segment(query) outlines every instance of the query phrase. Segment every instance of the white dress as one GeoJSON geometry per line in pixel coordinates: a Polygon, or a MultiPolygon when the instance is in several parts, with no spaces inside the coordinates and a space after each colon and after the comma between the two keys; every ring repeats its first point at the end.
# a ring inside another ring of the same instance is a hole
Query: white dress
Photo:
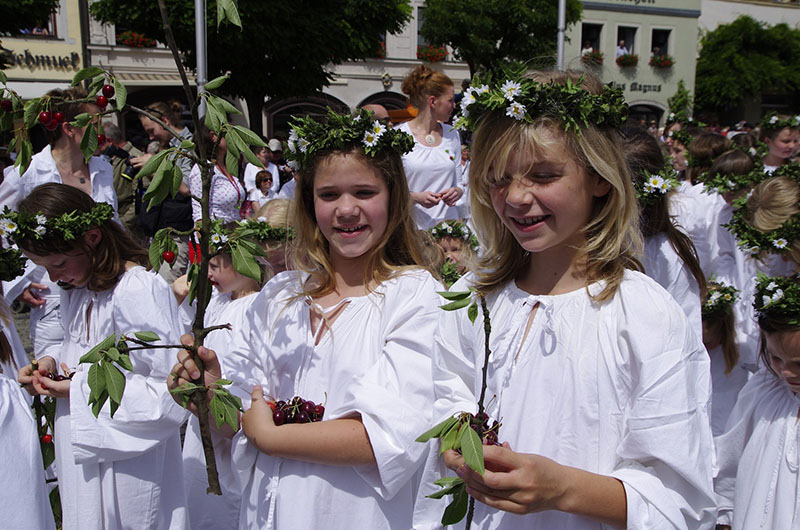
{"type": "MultiPolygon", "coordinates": [[[[23,275],[9,282],[3,282],[3,291],[10,304],[32,283],[41,283],[49,288],[38,292],[39,296],[45,300],[45,304],[30,309],[30,334],[36,356],[56,355],[63,339],[63,331],[60,325],[60,288],[55,282],[51,282],[44,267],[38,267],[29,261],[23,275]]],[[[51,146],[46,146],[42,151],[33,156],[29,167],[21,179],[17,168],[12,168],[0,186],[0,212],[6,206],[11,210],[16,211],[19,203],[32,192],[35,187],[47,183],[63,183],[51,151],[51,146]]],[[[88,164],[92,189],[92,199],[96,202],[105,202],[112,205],[117,219],[117,204],[116,193],[113,186],[113,170],[110,164],[99,157],[91,157],[88,164]]]]}
{"type": "MultiPolygon", "coordinates": [[[[245,167],[243,179],[246,192],[249,194],[257,189],[256,182],[256,175],[263,170],[262,168],[249,162],[245,167]]],[[[277,188],[276,183],[279,183],[279,174],[277,166],[274,163],[270,162],[266,166],[266,170],[270,172],[273,178],[273,185],[271,191],[277,188]]]]}
{"type": "Polygon", "coordinates": [[[140,267],[134,267],[123,274],[113,289],[98,293],[82,288],[62,291],[62,317],[66,334],[63,348],[56,360],[59,365],[63,362],[76,371],[71,383],[69,399],[57,399],[55,432],[56,456],[65,530],[105,529],[188,529],[183,482],[179,428],[188,415],[171,397],[165,383],[177,352],[168,348],[131,351],[132,373],[124,370],[126,384],[122,402],[113,419],[109,417],[109,402],[105,405],[96,419],[89,408],[88,365],[77,363],[81,356],[113,332],[153,331],[159,335],[162,344],[178,344],[180,332],[176,303],[169,287],[162,278],[140,267]]]}
{"type": "Polygon", "coordinates": [[[414,441],[430,424],[433,398],[430,352],[440,297],[434,292],[443,288],[425,271],[406,272],[383,283],[369,295],[347,298],[340,303],[347,304],[316,345],[310,322],[310,307],[305,298],[295,298],[305,277],[292,270],[276,275],[263,287],[247,316],[247,325],[239,330],[222,362],[224,375],[249,392],[254,384],[261,384],[268,395],[276,399],[291,399],[295,394],[326,406],[324,421],[360,414],[378,464],[355,467],[331,466],[268,456],[251,445],[241,431],[233,438],[233,466],[244,489],[239,528],[352,530],[358,528],[408,530],[426,447],[414,441]]]}
{"type": "Polygon", "coordinates": [[[739,362],[734,366],[729,374],[725,374],[726,366],[722,346],[718,346],[710,350],[712,385],[711,423],[713,436],[717,436],[723,433],[729,417],[740,392],[748,379],[750,372],[739,362]]]}
{"type": "Polygon", "coordinates": [[[743,389],[729,419],[725,434],[716,438],[719,471],[714,483],[720,512],[718,523],[731,525],[734,530],[775,529],[800,530],[800,476],[797,471],[800,464],[800,433],[798,422],[800,410],[800,397],[794,394],[783,380],[763,368],[752,376],[743,389]]]}
{"type": "MultiPolygon", "coordinates": [[[[208,480],[198,418],[192,414],[187,425],[183,448],[184,481],[188,504],[190,528],[194,530],[214,530],[238,527],[241,498],[241,492],[223,486],[222,496],[207,494],[208,480]]],[[[230,294],[220,294],[215,289],[205,313],[206,326],[230,323],[233,330],[222,329],[211,332],[204,341],[205,346],[215,351],[221,357],[225,356],[235,331],[244,325],[246,314],[256,297],[255,293],[231,301],[230,294]]],[[[229,439],[216,435],[212,427],[212,438],[219,467],[230,467],[230,453],[231,443],[229,439]]]]}
{"type": "MultiPolygon", "coordinates": [[[[448,124],[441,124],[443,130],[441,143],[434,147],[427,146],[415,140],[414,147],[412,151],[403,155],[402,160],[410,192],[420,192],[429,191],[438,193],[452,187],[458,187],[461,174],[461,143],[459,133],[448,124]]],[[[452,219],[459,219],[459,209],[455,206],[449,206],[442,201],[429,209],[414,203],[414,217],[420,229],[426,230],[445,220],[452,219]]],[[[397,128],[402,131],[412,135],[407,121],[397,128]]]]}
{"type": "Polygon", "coordinates": [[[672,246],[666,234],[660,233],[646,238],[643,263],[646,274],[669,292],[685,313],[693,330],[698,337],[702,338],[702,319],[700,293],[699,286],[687,265],[683,261],[672,246]]]}
{"type": "MultiPolygon", "coordinates": [[[[709,362],[705,349],[676,302],[651,279],[638,272],[627,271],[613,299],[603,303],[592,302],[585,288],[557,296],[534,296],[518,288],[513,282],[485,297],[492,321],[490,362],[486,398],[488,415],[503,422],[498,437],[520,453],[536,453],[562,464],[617,478],[624,484],[627,501],[627,524],[629,529],[713,528],[716,513],[712,485],[713,448],[708,413],[710,390],[709,362]],[[525,343],[521,343],[530,313],[535,305],[539,305],[525,343]]],[[[461,411],[475,412],[480,390],[485,341],[481,315],[472,325],[465,310],[441,313],[434,349],[435,404],[434,423],[461,411]]],[[[554,511],[518,516],[476,502],[475,529],[604,529],[602,523],[577,515],[554,511]]],[[[437,528],[447,502],[422,498],[439,488],[431,483],[443,473],[442,458],[436,458],[439,470],[429,465],[418,497],[416,529],[437,528]]],[[[470,273],[453,286],[452,291],[464,290],[473,278],[470,273]]],[[[588,287],[593,294],[603,289],[601,281],[588,287]]]]}

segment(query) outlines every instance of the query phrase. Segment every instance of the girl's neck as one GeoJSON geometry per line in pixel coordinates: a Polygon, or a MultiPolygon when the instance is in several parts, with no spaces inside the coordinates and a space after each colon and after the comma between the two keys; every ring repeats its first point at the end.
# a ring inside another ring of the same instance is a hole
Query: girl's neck
{"type": "Polygon", "coordinates": [[[258,292],[258,290],[254,289],[250,286],[244,288],[236,290],[231,291],[231,300],[236,300],[258,292]]]}
{"type": "Polygon", "coordinates": [[[80,149],[73,149],[68,137],[62,135],[51,148],[51,154],[59,170],[71,173],[77,173],[82,172],[88,169],[88,165],[80,149]]]}
{"type": "Polygon", "coordinates": [[[418,115],[408,124],[414,133],[425,135],[439,131],[440,127],[439,122],[431,115],[430,110],[426,108],[419,111],[418,115]]]}
{"type": "Polygon", "coordinates": [[[368,286],[364,283],[364,277],[367,255],[352,259],[331,257],[331,263],[333,271],[334,288],[334,292],[319,297],[316,301],[323,307],[328,307],[337,303],[343,298],[363,296],[369,292],[368,286]]]}
{"type": "Polygon", "coordinates": [[[771,153],[767,153],[762,160],[763,164],[767,166],[780,166],[784,163],[785,159],[771,153]]]}
{"type": "Polygon", "coordinates": [[[521,272],[516,279],[516,283],[519,288],[533,295],[559,295],[574,291],[583,287],[588,283],[584,270],[585,265],[582,260],[578,248],[562,245],[562,246],[541,252],[530,254],[528,267],[521,272]]]}

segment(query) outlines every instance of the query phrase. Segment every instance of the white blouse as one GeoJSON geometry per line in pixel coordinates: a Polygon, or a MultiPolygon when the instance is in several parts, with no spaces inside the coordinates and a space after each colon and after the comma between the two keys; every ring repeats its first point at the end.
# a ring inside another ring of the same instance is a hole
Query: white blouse
{"type": "Polygon", "coordinates": [[[720,512],[718,523],[730,525],[736,530],[773,529],[797,530],[800,526],[800,473],[800,431],[798,421],[800,410],[800,397],[793,393],[783,380],[763,368],[753,375],[742,390],[728,421],[726,432],[716,439],[719,471],[714,483],[720,512]]]}
{"type": "Polygon", "coordinates": [[[433,399],[430,352],[440,297],[434,292],[442,287],[425,271],[406,272],[382,283],[374,292],[364,296],[347,298],[334,307],[346,306],[320,338],[311,331],[310,301],[298,295],[305,276],[289,270],[272,278],[258,295],[222,360],[223,375],[249,393],[255,383],[261,384],[270,398],[287,400],[297,395],[326,405],[323,421],[360,415],[376,458],[376,465],[354,466],[333,466],[273,457],[258,451],[240,431],[233,439],[233,466],[243,490],[240,528],[352,530],[356,528],[383,529],[409,529],[421,466],[426,456],[426,447],[414,441],[430,424],[433,399]]]}
{"type": "MultiPolygon", "coordinates": [[[[503,420],[498,437],[518,452],[539,454],[558,463],[617,478],[625,485],[628,529],[679,528],[713,528],[716,513],[712,485],[713,448],[708,413],[710,390],[708,355],[679,306],[658,284],[639,272],[627,271],[613,299],[602,303],[593,302],[585,288],[558,296],[534,296],[511,283],[485,297],[492,321],[490,362],[486,398],[489,417],[503,420]],[[539,305],[525,343],[523,338],[529,315],[539,305]]],[[[485,344],[482,317],[471,323],[465,310],[441,313],[434,349],[435,423],[460,411],[475,412],[480,388],[485,344]]],[[[577,515],[553,511],[520,516],[496,510],[478,502],[475,511],[476,529],[603,529],[602,523],[577,515]]],[[[437,528],[446,503],[423,498],[439,488],[431,483],[443,473],[442,458],[438,458],[439,470],[430,468],[420,489],[415,528],[437,528]]],[[[452,291],[464,290],[474,278],[470,273],[453,286],[452,291]]],[[[604,283],[591,284],[588,291],[599,293],[604,283]]]]}
{"type": "MultiPolygon", "coordinates": [[[[228,178],[220,169],[215,164],[211,182],[209,205],[209,211],[211,219],[222,219],[226,222],[240,221],[240,208],[246,196],[245,192],[236,178],[228,178]]],[[[192,196],[202,197],[202,177],[199,165],[194,165],[189,176],[190,189],[192,196]]],[[[193,222],[202,219],[201,205],[198,201],[192,199],[192,206],[193,222]]]]}

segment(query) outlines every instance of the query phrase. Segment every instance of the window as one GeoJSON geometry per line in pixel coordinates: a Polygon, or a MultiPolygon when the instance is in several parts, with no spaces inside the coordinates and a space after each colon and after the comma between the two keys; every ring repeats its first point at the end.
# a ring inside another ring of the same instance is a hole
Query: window
{"type": "Polygon", "coordinates": [[[632,54],[636,53],[635,46],[636,33],[637,29],[636,27],[619,26],[617,33],[617,44],[616,57],[625,54],[632,54]]]}
{"type": "Polygon", "coordinates": [[[424,20],[424,14],[425,8],[421,7],[417,7],[417,46],[424,46],[428,44],[421,34],[421,30],[424,20]]]}
{"type": "Polygon", "coordinates": [[[600,51],[601,36],[603,24],[583,23],[581,33],[581,48],[582,52],[590,48],[594,51],[600,51]]]}
{"type": "Polygon", "coordinates": [[[39,21],[33,27],[27,28],[19,28],[18,33],[22,35],[32,35],[44,37],[57,37],[56,13],[44,14],[39,21]]]}
{"type": "Polygon", "coordinates": [[[663,55],[667,55],[669,52],[669,43],[671,30],[667,29],[653,29],[651,37],[651,54],[656,56],[663,55]]]}

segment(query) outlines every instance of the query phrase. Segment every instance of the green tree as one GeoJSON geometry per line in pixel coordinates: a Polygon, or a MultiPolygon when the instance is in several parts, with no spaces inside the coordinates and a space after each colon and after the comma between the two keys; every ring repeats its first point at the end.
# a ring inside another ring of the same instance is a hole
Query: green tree
{"type": "MultiPolygon", "coordinates": [[[[426,0],[423,25],[420,32],[427,42],[434,45],[450,45],[454,50],[456,57],[468,63],[471,76],[477,72],[487,70],[504,61],[516,61],[525,62],[545,58],[547,63],[553,63],[556,47],[558,7],[556,2],[549,0],[508,0],[504,2],[481,0],[426,0]]],[[[583,6],[579,0],[567,0],[566,20],[568,25],[580,20],[583,6]]]]}
{"type": "Polygon", "coordinates": [[[695,107],[704,111],[720,111],[738,106],[748,98],[760,95],[764,90],[777,91],[796,91],[800,89],[800,71],[797,67],[797,59],[800,55],[800,30],[791,28],[784,23],[771,27],[748,16],[742,15],[730,24],[722,25],[705,35],[701,42],[702,46],[696,68],[696,88],[695,107]]]}
{"type": "MultiPolygon", "coordinates": [[[[292,2],[272,0],[238,0],[238,8],[242,16],[242,29],[229,27],[217,32],[214,28],[218,3],[214,0],[208,0],[208,74],[210,78],[230,72],[230,79],[222,88],[225,94],[244,98],[247,102],[251,129],[261,133],[261,111],[266,97],[279,99],[314,94],[332,81],[330,65],[347,61],[364,59],[374,54],[385,33],[399,32],[410,17],[410,7],[407,0],[303,0],[292,2]]],[[[156,3],[131,0],[100,0],[91,5],[91,14],[103,22],[119,24],[155,39],[162,39],[163,32],[156,3]]],[[[172,0],[168,7],[172,28],[186,67],[194,68],[196,64],[193,0],[172,0]]]]}
{"type": "Polygon", "coordinates": [[[675,115],[674,121],[685,121],[691,116],[692,106],[693,106],[691,93],[686,88],[684,81],[680,79],[675,94],[667,99],[670,113],[675,115]]]}
{"type": "MultiPolygon", "coordinates": [[[[42,25],[46,18],[58,8],[60,0],[0,0],[0,34],[11,35],[18,34],[20,30],[33,28],[42,25]]],[[[0,69],[7,69],[11,64],[11,58],[8,51],[3,51],[0,41],[0,69]]]]}

